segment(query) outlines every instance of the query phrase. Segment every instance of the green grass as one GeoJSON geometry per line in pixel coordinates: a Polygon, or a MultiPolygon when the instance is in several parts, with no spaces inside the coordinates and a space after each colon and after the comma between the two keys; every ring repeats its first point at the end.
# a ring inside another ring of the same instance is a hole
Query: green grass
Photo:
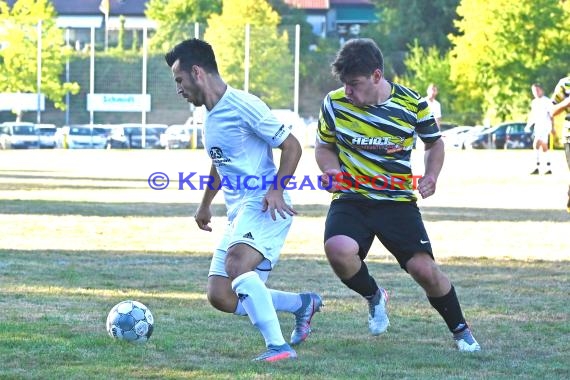
{"type": "MultiPolygon", "coordinates": [[[[322,229],[329,196],[319,192],[292,193],[299,212],[278,265],[269,280],[269,286],[290,291],[315,290],[323,295],[325,306],[314,318],[312,336],[297,349],[299,360],[268,365],[249,361],[263,349],[263,340],[247,319],[218,312],[209,305],[204,295],[210,254],[224,227],[224,208],[217,199],[212,233],[199,232],[191,217],[202,193],[186,190],[151,191],[145,181],[151,172],[207,171],[205,152],[169,151],[135,152],[89,151],[0,151],[0,378],[12,379],[376,379],[514,379],[566,379],[570,370],[567,356],[569,329],[568,306],[570,258],[569,217],[562,208],[569,179],[560,152],[555,152],[555,176],[531,178],[524,163],[531,162],[532,152],[449,152],[436,197],[419,201],[438,261],[454,283],[467,318],[484,350],[476,354],[456,353],[445,324],[429,304],[421,290],[380,245],[375,244],[368,263],[372,274],[390,291],[390,330],[381,337],[370,337],[367,331],[367,308],[364,301],[345,287],[334,275],[322,253],[322,229]],[[105,331],[105,317],[112,306],[123,299],[137,299],[152,309],[156,322],[154,334],[146,345],[131,345],[112,340],[105,331]]],[[[317,173],[308,149],[297,173],[317,173]]],[[[293,317],[280,313],[283,332],[287,338],[293,326],[293,317]]]]}

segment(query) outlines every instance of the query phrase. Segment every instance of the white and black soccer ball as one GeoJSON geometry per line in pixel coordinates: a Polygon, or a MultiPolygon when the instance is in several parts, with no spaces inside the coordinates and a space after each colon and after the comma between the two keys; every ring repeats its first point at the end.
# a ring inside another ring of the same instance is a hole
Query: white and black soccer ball
{"type": "Polygon", "coordinates": [[[154,328],[154,318],[150,310],[143,304],[137,301],[127,300],[116,304],[110,311],[107,317],[106,326],[107,331],[110,336],[116,339],[136,343],[145,343],[150,337],[154,328]]]}

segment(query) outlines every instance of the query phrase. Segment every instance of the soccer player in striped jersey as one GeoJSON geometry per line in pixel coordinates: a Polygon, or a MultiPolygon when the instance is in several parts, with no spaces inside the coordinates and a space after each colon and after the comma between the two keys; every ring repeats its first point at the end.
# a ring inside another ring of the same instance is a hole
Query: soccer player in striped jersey
{"type": "Polygon", "coordinates": [[[209,271],[207,295],[209,302],[218,310],[248,317],[264,338],[267,349],[255,361],[273,362],[297,357],[295,350],[284,340],[276,311],[290,312],[295,315],[295,327],[291,335],[290,344],[298,344],[304,341],[311,331],[310,320],[323,303],[316,293],[291,293],[267,288],[265,284],[270,272],[276,264],[296,212],[284,187],[295,170],[301,155],[301,146],[290,130],[275,118],[266,104],[254,95],[232,88],[220,76],[212,47],[207,42],[191,38],[180,43],[164,56],[171,69],[178,94],[197,107],[205,106],[207,114],[204,124],[205,148],[212,161],[210,169],[211,186],[207,186],[195,216],[198,227],[205,231],[211,231],[211,204],[219,189],[223,190],[228,221],[225,233],[213,255],[209,271]],[[278,148],[282,151],[278,169],[273,161],[272,148],[278,148]],[[244,178],[251,178],[245,184],[240,181],[244,178]]]}
{"type": "Polygon", "coordinates": [[[369,307],[369,329],[372,335],[379,335],[387,330],[389,321],[386,311],[387,291],[379,286],[369,272],[365,260],[375,236],[393,254],[400,264],[425,291],[430,303],[444,319],[459,350],[473,352],[481,349],[466,323],[453,285],[434,260],[430,240],[424,227],[414,192],[415,178],[412,174],[410,160],[415,134],[425,143],[425,173],[417,183],[417,188],[423,199],[434,194],[438,177],[444,161],[444,146],[436,123],[426,101],[415,91],[387,80],[384,76],[384,61],[381,51],[372,39],[362,38],[350,40],[340,48],[332,65],[332,73],[344,86],[329,93],[323,101],[319,118],[315,155],[322,174],[323,185],[333,194],[325,225],[324,247],[327,258],[335,273],[346,286],[365,298],[369,307]]]}
{"type": "MultiPolygon", "coordinates": [[[[554,105],[552,111],[554,116],[559,114],[565,111],[564,131],[565,129],[564,138],[565,152],[569,170],[570,168],[570,75],[559,80],[552,97],[552,101],[554,105]]],[[[570,213],[570,185],[568,191],[567,211],[570,213]]]]}

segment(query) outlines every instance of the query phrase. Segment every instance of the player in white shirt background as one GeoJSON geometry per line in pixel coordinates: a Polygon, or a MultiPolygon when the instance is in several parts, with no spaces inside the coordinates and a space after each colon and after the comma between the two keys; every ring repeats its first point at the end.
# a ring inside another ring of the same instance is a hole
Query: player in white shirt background
{"type": "Polygon", "coordinates": [[[298,357],[295,351],[284,341],[276,310],[295,314],[295,327],[291,335],[291,344],[298,344],[304,341],[311,331],[310,324],[313,315],[323,305],[320,296],[315,293],[292,293],[267,288],[265,284],[271,270],[275,267],[292,222],[292,218],[296,213],[284,188],[295,170],[301,156],[301,146],[290,130],[277,120],[267,105],[254,95],[230,87],[220,76],[212,47],[208,43],[198,39],[189,39],[179,43],[164,56],[171,69],[178,94],[197,107],[205,106],[207,113],[204,123],[205,148],[211,159],[210,176],[213,180],[212,187],[205,189],[202,200],[195,214],[195,220],[199,228],[211,232],[211,204],[218,191],[222,189],[227,210],[228,224],[223,238],[213,255],[208,276],[207,296],[210,303],[220,311],[247,316],[263,336],[267,350],[253,360],[271,362],[298,357]],[[278,169],[273,161],[272,148],[281,149],[280,165],[278,169]]]}
{"type": "Polygon", "coordinates": [[[434,83],[430,83],[427,88],[427,93],[426,100],[428,104],[429,108],[433,115],[437,125],[441,129],[441,125],[442,111],[440,102],[436,98],[438,94],[438,88],[434,83]]]}
{"type": "Polygon", "coordinates": [[[534,175],[541,173],[541,164],[545,165],[543,170],[544,174],[552,174],[550,165],[549,148],[549,135],[555,133],[553,122],[553,116],[552,111],[553,105],[551,99],[544,95],[544,91],[542,87],[538,82],[531,85],[531,90],[534,97],[531,103],[531,107],[527,122],[525,129],[528,132],[533,131],[533,147],[536,159],[536,168],[530,173],[534,175]]]}

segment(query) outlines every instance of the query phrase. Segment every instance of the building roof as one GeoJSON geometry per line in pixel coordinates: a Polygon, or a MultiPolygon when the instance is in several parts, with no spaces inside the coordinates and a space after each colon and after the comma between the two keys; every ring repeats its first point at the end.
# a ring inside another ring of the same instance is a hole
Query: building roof
{"type": "Polygon", "coordinates": [[[377,22],[377,18],[374,12],[370,8],[358,7],[337,7],[336,23],[346,23],[350,24],[355,23],[357,24],[362,23],[372,23],[377,22]]]}
{"type": "MultiPolygon", "coordinates": [[[[81,15],[103,15],[99,8],[102,0],[49,0],[53,5],[58,15],[66,16],[81,15]]],[[[151,0],[109,0],[110,6],[110,15],[117,16],[121,15],[130,16],[143,16],[146,8],[146,3],[151,0]]],[[[18,0],[7,0],[8,5],[11,6],[18,0]]]]}
{"type": "Polygon", "coordinates": [[[321,9],[328,10],[330,5],[329,4],[329,0],[284,0],[285,3],[293,7],[301,9],[321,9]]]}
{"type": "Polygon", "coordinates": [[[374,6],[373,2],[370,0],[330,0],[330,1],[331,6],[340,5],[359,5],[374,6]]]}

